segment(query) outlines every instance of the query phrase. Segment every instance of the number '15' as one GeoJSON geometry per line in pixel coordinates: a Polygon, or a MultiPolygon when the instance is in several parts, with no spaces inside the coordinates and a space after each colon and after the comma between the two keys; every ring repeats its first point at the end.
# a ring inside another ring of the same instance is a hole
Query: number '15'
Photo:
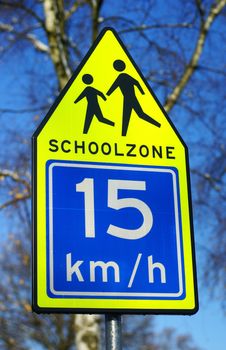
{"type": "MultiPolygon", "coordinates": [[[[146,181],[121,180],[109,179],[108,182],[108,194],[107,192],[108,200],[108,207],[113,209],[118,210],[125,208],[135,208],[142,214],[143,218],[143,222],[138,228],[134,229],[127,229],[117,226],[111,224],[108,226],[107,233],[120,238],[133,240],[138,239],[143,237],[149,233],[152,227],[153,223],[153,216],[151,210],[147,204],[141,200],[133,197],[118,198],[118,190],[123,190],[146,191],[146,181]]],[[[95,238],[95,213],[94,190],[94,178],[84,178],[82,182],[76,184],[76,191],[84,193],[85,224],[85,237],[90,238],[95,238]]]]}

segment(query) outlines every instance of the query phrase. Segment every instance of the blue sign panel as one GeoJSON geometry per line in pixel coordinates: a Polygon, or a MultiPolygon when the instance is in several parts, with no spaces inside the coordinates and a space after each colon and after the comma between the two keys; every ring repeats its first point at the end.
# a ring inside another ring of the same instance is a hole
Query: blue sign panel
{"type": "Polygon", "coordinates": [[[78,297],[126,299],[130,298],[149,299],[181,299],[185,297],[183,256],[182,252],[181,223],[177,169],[168,167],[153,167],[55,161],[48,161],[46,166],[47,186],[47,248],[48,296],[54,298],[74,298],[78,297]]]}

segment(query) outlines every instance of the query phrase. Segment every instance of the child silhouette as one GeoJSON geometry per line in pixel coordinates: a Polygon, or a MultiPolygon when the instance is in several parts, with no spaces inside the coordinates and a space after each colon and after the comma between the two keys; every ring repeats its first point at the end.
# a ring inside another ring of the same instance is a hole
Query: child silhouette
{"type": "MultiPolygon", "coordinates": [[[[93,118],[94,114],[100,122],[113,126],[114,126],[114,122],[111,121],[105,118],[103,115],[98,102],[98,96],[99,96],[104,100],[106,101],[106,98],[102,92],[90,86],[87,86],[77,98],[74,102],[75,103],[79,102],[81,99],[86,98],[87,100],[87,106],[86,115],[83,132],[85,134],[87,134],[93,118]]],[[[93,76],[89,74],[84,74],[82,78],[82,81],[87,85],[91,85],[93,82],[93,76]]]]}
{"type": "MultiPolygon", "coordinates": [[[[116,88],[120,88],[124,98],[123,107],[123,113],[122,132],[122,136],[126,136],[131,115],[133,109],[139,117],[144,120],[160,128],[161,124],[151,117],[145,113],[140,105],[135,93],[135,86],[143,96],[144,92],[141,86],[138,81],[126,73],[120,73],[107,92],[108,96],[112,94],[116,88]]],[[[123,72],[125,70],[126,66],[125,62],[121,60],[115,60],[113,64],[114,69],[119,72],[123,72]]]]}

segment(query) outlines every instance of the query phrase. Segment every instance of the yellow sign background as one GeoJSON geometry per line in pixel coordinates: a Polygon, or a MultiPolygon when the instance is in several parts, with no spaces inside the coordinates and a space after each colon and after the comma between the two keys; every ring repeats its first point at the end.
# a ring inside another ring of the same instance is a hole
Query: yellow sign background
{"type": "Polygon", "coordinates": [[[33,136],[34,154],[34,191],[35,225],[34,242],[35,246],[34,263],[34,298],[33,307],[35,311],[39,312],[51,310],[59,311],[78,310],[89,310],[90,312],[110,310],[117,311],[121,310],[125,313],[138,310],[156,313],[192,313],[196,311],[197,305],[192,229],[189,187],[188,180],[187,148],[166,115],[133,61],[125,49],[117,35],[112,29],[105,29],[101,34],[51,109],[42,123],[33,136]],[[182,223],[182,240],[185,275],[186,297],[182,300],[137,300],[66,298],[50,298],[47,294],[47,267],[46,234],[46,166],[47,160],[57,160],[127,164],[174,167],[178,170],[180,199],[182,223]],[[145,113],[149,115],[161,124],[160,128],[143,120],[133,111],[130,120],[127,135],[121,137],[122,123],[123,97],[120,89],[116,89],[109,97],[105,95],[119,74],[113,67],[114,60],[123,60],[126,65],[125,72],[138,81],[144,92],[144,95],[135,87],[136,96],[145,113]],[[86,86],[82,80],[83,74],[91,74],[94,80],[92,86],[99,90],[108,98],[105,102],[101,97],[98,101],[104,117],[114,122],[115,126],[107,125],[99,121],[94,116],[88,134],[83,134],[83,130],[87,106],[86,97],[75,104],[74,102],[86,86]],[[136,156],[127,155],[129,149],[129,145],[135,145],[133,152],[136,156]],[[162,153],[161,158],[153,148],[153,147],[162,153]],[[75,152],[75,142],[78,147],[75,152]]]}

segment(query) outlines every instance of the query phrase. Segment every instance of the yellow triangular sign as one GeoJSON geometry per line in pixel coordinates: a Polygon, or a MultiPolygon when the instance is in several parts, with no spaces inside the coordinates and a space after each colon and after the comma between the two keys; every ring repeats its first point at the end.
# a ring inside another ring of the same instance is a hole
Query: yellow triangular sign
{"type": "MultiPolygon", "coordinates": [[[[54,108],[46,118],[47,124],[42,132],[48,135],[47,142],[52,153],[57,152],[69,153],[73,160],[75,154],[84,156],[82,145],[87,156],[96,152],[99,161],[105,161],[108,155],[108,161],[115,157],[114,146],[116,139],[118,144],[116,154],[128,154],[129,148],[124,144],[136,141],[136,147],[131,153],[133,157],[139,157],[148,158],[148,165],[151,157],[156,164],[168,163],[167,159],[176,158],[182,143],[181,139],[165,114],[150,88],[113,30],[105,30],[101,35],[89,54],[85,58],[75,74],[60,96],[60,100],[56,101],[54,108]],[[91,143],[94,136],[97,143],[104,144],[103,151],[91,143]]],[[[118,157],[120,162],[124,162],[123,157],[118,157]]]]}
{"type": "Polygon", "coordinates": [[[102,32],[66,86],[33,136],[34,270],[33,307],[36,312],[66,311],[101,312],[111,311],[115,312],[194,313],[197,309],[197,300],[188,161],[187,148],[183,141],[115,31],[107,27],[102,32]]]}

